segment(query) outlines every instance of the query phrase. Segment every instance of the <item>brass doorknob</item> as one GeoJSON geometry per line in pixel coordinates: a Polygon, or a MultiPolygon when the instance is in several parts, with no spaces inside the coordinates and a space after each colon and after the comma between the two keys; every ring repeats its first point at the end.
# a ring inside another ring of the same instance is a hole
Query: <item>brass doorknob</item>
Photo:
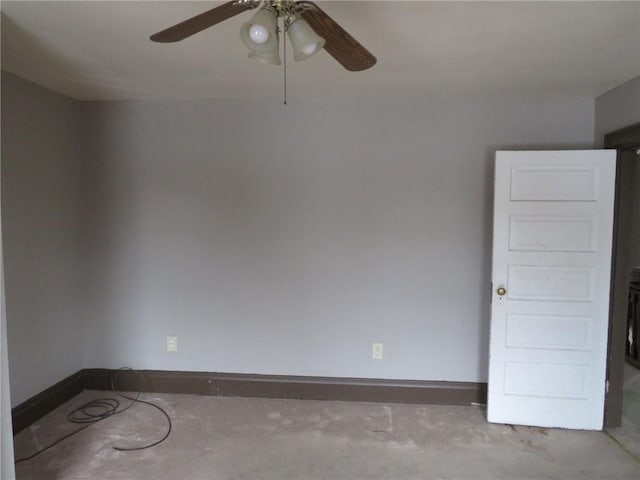
{"type": "Polygon", "coordinates": [[[506,290],[503,286],[499,286],[496,292],[499,296],[504,296],[506,294],[506,290]]]}

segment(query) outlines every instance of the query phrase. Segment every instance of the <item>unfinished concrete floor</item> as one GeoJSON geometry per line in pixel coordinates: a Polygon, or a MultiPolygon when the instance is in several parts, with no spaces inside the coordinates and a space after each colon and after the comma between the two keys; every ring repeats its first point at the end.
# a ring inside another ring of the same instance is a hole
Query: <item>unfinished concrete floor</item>
{"type": "Polygon", "coordinates": [[[617,440],[633,455],[637,458],[640,458],[640,369],[634,367],[629,364],[625,364],[624,371],[623,403],[622,408],[622,425],[618,428],[612,429],[608,432],[617,440]]]}
{"type": "MultiPolygon", "coordinates": [[[[32,460],[16,465],[18,479],[183,479],[274,480],[297,479],[481,479],[640,479],[640,463],[605,433],[504,426],[486,423],[483,408],[439,406],[217,397],[165,394],[144,394],[142,398],[153,402],[167,410],[173,420],[173,432],[166,442],[151,449],[135,452],[117,452],[112,446],[136,446],[160,438],[166,430],[166,421],[161,413],[150,407],[138,404],[123,414],[112,417],[88,428],[32,460]]],[[[19,434],[15,440],[16,458],[22,458],[79,426],[66,422],[67,412],[93,398],[114,396],[109,392],[85,391],[19,434]]]]}

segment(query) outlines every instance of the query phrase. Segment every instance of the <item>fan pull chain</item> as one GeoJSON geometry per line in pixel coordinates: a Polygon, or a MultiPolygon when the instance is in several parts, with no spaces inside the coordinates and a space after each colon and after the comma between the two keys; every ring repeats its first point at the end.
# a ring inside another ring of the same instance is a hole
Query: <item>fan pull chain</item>
{"type": "Polygon", "coordinates": [[[284,74],[284,105],[287,105],[287,63],[286,32],[286,20],[283,26],[283,33],[282,37],[283,41],[283,50],[284,66],[283,70],[284,74]]]}

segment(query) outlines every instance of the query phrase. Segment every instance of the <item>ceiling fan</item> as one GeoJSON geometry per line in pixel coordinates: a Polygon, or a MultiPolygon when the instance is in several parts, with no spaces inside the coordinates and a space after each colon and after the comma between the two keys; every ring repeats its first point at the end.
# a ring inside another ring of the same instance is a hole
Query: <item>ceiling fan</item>
{"type": "Polygon", "coordinates": [[[279,55],[278,18],[283,18],[283,31],[287,33],[293,47],[294,60],[304,60],[323,48],[348,71],[363,71],[375,65],[377,59],[347,32],[313,2],[305,0],[232,0],[152,35],[150,39],[155,42],[177,42],[243,12],[261,7],[251,20],[243,25],[240,32],[241,39],[250,50],[249,57],[260,62],[279,65],[280,61],[279,55]]]}

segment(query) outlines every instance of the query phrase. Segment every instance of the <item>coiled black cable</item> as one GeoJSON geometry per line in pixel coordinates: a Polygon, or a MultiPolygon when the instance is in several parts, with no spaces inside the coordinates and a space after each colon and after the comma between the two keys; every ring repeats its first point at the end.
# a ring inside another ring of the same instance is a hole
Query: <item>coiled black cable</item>
{"type": "MultiPolygon", "coordinates": [[[[148,405],[158,410],[166,417],[168,424],[168,429],[165,435],[161,439],[146,445],[138,447],[111,447],[115,450],[122,451],[134,451],[141,450],[153,447],[165,441],[171,433],[172,429],[172,422],[170,417],[166,411],[157,405],[147,401],[139,399],[140,395],[139,391],[135,397],[130,397],[116,390],[114,383],[114,376],[111,376],[110,383],[111,391],[117,395],[131,402],[124,408],[119,410],[120,403],[117,399],[111,398],[103,398],[90,401],[71,411],[67,415],[67,420],[73,423],[84,424],[82,427],[58,439],[54,442],[29,456],[16,460],[15,464],[29,460],[48,450],[61,442],[95,424],[112,416],[123,413],[137,403],[148,405]]],[[[140,373],[128,367],[122,367],[119,371],[125,370],[133,372],[140,377],[140,373]]]]}

